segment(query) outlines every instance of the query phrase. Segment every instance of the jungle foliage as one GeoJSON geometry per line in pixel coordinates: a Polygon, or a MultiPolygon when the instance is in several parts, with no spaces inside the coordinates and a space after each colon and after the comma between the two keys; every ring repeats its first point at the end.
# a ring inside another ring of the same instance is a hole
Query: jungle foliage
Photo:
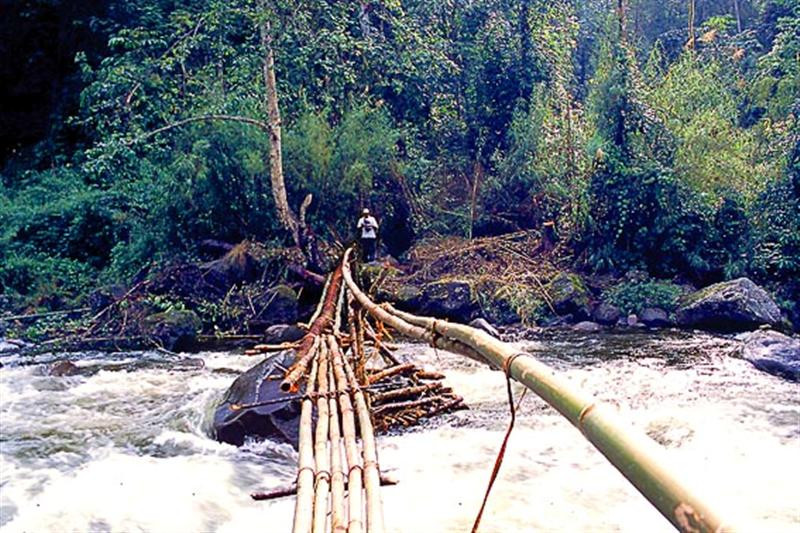
{"type": "Polygon", "coordinates": [[[555,223],[559,237],[574,249],[577,264],[588,271],[620,274],[633,269],[705,283],[744,274],[773,282],[800,277],[800,2],[796,0],[696,0],[694,43],[689,38],[687,3],[679,0],[433,1],[228,0],[96,2],[14,1],[0,24],[4,110],[0,120],[0,294],[53,307],[65,305],[96,283],[130,277],[148,264],[196,257],[202,240],[289,242],[270,192],[268,121],[263,78],[266,27],[274,55],[283,134],[283,165],[290,204],[295,211],[309,192],[314,196],[306,220],[323,238],[350,238],[357,210],[368,205],[381,218],[383,239],[390,252],[399,256],[416,238],[434,235],[481,236],[555,223]]]}

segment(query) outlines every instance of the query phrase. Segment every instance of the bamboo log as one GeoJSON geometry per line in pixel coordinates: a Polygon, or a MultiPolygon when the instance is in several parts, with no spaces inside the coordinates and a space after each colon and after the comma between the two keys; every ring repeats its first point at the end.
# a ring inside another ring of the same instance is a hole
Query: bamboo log
{"type": "Polygon", "coordinates": [[[319,393],[317,400],[317,422],[315,438],[315,457],[316,463],[314,508],[313,519],[313,533],[324,533],[327,522],[328,500],[330,481],[330,457],[328,451],[329,425],[328,382],[327,376],[328,370],[328,350],[325,343],[321,343],[319,355],[317,374],[317,389],[319,393]]]}
{"type": "Polygon", "coordinates": [[[295,349],[299,347],[299,342],[285,342],[278,344],[258,344],[253,347],[250,351],[266,352],[273,351],[283,351],[289,349],[295,349]]]}
{"type": "Polygon", "coordinates": [[[420,370],[414,373],[414,376],[420,380],[441,380],[446,377],[444,374],[436,372],[420,370]]]}
{"type": "Polygon", "coordinates": [[[366,331],[365,332],[368,338],[373,341],[373,343],[387,363],[394,365],[399,365],[400,363],[398,359],[394,355],[391,350],[391,346],[387,343],[381,341],[369,325],[365,320],[366,331]]]}
{"type": "MultiPolygon", "coordinates": [[[[312,429],[312,399],[308,396],[302,402],[299,427],[297,493],[292,533],[310,533],[312,528],[314,497],[314,483],[315,471],[312,429]]],[[[314,392],[317,366],[317,358],[314,358],[308,379],[306,393],[314,392]]],[[[314,342],[316,348],[319,342],[314,342]]]]}
{"type": "Polygon", "coordinates": [[[471,327],[435,319],[420,317],[399,311],[388,305],[379,307],[364,294],[353,281],[348,262],[351,249],[345,253],[343,275],[348,288],[354,296],[373,316],[407,335],[417,339],[430,340],[443,347],[439,340],[444,337],[450,339],[459,346],[466,346],[482,360],[497,368],[506,370],[511,377],[533,391],[575,425],[584,435],[675,527],[682,531],[713,532],[729,529],[700,497],[692,493],[670,468],[661,448],[654,442],[617,420],[610,410],[576,389],[568,382],[553,373],[551,369],[528,354],[521,354],[511,346],[496,339],[484,332],[471,327]]]}
{"type": "Polygon", "coordinates": [[[430,383],[430,384],[406,387],[385,392],[374,393],[370,395],[373,406],[377,403],[381,402],[418,396],[426,392],[435,391],[442,388],[442,384],[440,382],[430,383]]]}
{"type": "Polygon", "coordinates": [[[425,411],[420,417],[432,417],[442,412],[450,410],[463,410],[468,408],[463,402],[463,398],[454,395],[450,400],[435,406],[431,409],[425,411]]]}
{"type": "MultiPolygon", "coordinates": [[[[255,501],[261,501],[277,499],[284,497],[295,495],[297,491],[296,483],[292,485],[281,487],[264,492],[257,492],[251,493],[251,498],[255,501]]],[[[393,486],[398,484],[398,480],[389,476],[381,475],[380,482],[382,486],[393,486]]],[[[344,527],[338,531],[346,531],[344,527]]],[[[342,484],[345,489],[347,484],[342,484]]]]}
{"type": "Polygon", "coordinates": [[[412,363],[404,363],[397,366],[391,367],[374,373],[367,377],[370,384],[375,383],[383,379],[399,374],[416,370],[418,368],[412,363]]]}
{"type": "Polygon", "coordinates": [[[348,501],[349,515],[347,533],[359,533],[363,530],[362,513],[362,474],[363,468],[360,460],[355,428],[354,413],[349,394],[345,392],[348,387],[343,368],[343,357],[332,335],[326,337],[333,364],[333,371],[339,398],[339,403],[342,419],[342,430],[344,437],[345,449],[348,465],[349,496],[348,501]]]}
{"type": "Polygon", "coordinates": [[[348,323],[351,342],[351,351],[354,355],[354,359],[358,373],[363,377],[363,373],[365,372],[366,360],[363,344],[363,335],[360,334],[361,325],[358,319],[361,315],[357,313],[352,302],[352,297],[348,293],[347,297],[348,303],[348,323]]]}
{"type": "Polygon", "coordinates": [[[333,324],[336,304],[342,282],[342,269],[340,265],[332,274],[321,300],[322,305],[318,307],[319,313],[311,324],[307,333],[301,340],[296,355],[296,359],[280,386],[281,390],[288,392],[296,389],[296,383],[305,374],[313,353],[313,346],[318,343],[318,338],[324,330],[333,324]]]}
{"type": "MultiPolygon", "coordinates": [[[[341,440],[339,425],[339,417],[338,400],[335,396],[329,399],[329,431],[331,446],[330,450],[331,462],[331,528],[334,533],[347,531],[347,524],[345,514],[344,494],[345,490],[345,475],[342,467],[341,440]]],[[[332,368],[332,361],[329,359],[328,370],[328,381],[332,390],[337,390],[332,368]]]]}
{"type": "Polygon", "coordinates": [[[371,533],[382,533],[384,529],[384,523],[382,505],[380,494],[380,474],[378,464],[377,451],[370,414],[364,395],[360,388],[353,370],[347,360],[343,357],[343,364],[350,387],[356,391],[354,395],[361,434],[363,458],[363,471],[365,488],[367,512],[367,530],[371,533]]]}
{"type": "Polygon", "coordinates": [[[386,404],[380,406],[375,409],[374,413],[376,416],[385,412],[390,411],[426,406],[437,403],[442,401],[442,398],[434,396],[410,401],[406,401],[386,404]]]}

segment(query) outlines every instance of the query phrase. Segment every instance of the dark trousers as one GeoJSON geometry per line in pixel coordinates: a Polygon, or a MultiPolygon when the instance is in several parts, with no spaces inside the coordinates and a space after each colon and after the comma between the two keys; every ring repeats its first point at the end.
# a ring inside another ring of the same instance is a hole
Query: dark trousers
{"type": "Polygon", "coordinates": [[[361,238],[361,247],[363,252],[364,260],[370,262],[375,260],[376,244],[376,238],[361,238]]]}

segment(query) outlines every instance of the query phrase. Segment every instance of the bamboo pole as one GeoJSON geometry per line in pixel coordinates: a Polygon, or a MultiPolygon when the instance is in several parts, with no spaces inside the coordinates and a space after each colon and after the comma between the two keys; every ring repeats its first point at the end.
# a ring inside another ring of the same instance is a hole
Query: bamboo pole
{"type": "MultiPolygon", "coordinates": [[[[347,526],[345,514],[344,492],[345,488],[345,477],[342,465],[341,438],[339,426],[339,416],[338,401],[337,397],[330,397],[329,402],[329,432],[331,444],[330,452],[331,460],[331,528],[334,533],[347,532],[347,526]]],[[[332,361],[328,360],[328,381],[332,390],[338,390],[333,376],[332,361]]]]}
{"type": "Polygon", "coordinates": [[[382,505],[380,494],[380,476],[375,439],[369,410],[363,393],[356,379],[354,372],[346,358],[343,358],[343,366],[351,389],[355,390],[354,397],[355,398],[362,444],[363,462],[363,471],[366,497],[367,517],[367,530],[371,533],[382,533],[384,529],[384,523],[382,505]]]}
{"type": "Polygon", "coordinates": [[[403,363],[396,366],[390,367],[373,373],[366,377],[369,384],[375,383],[389,377],[404,373],[412,372],[419,369],[412,363],[403,363]]]}
{"type": "Polygon", "coordinates": [[[403,313],[387,305],[380,307],[371,301],[353,282],[348,262],[351,250],[347,250],[343,262],[343,275],[347,286],[359,303],[375,317],[405,334],[417,339],[432,340],[440,347],[439,339],[444,337],[479,354],[480,359],[497,368],[506,370],[507,374],[533,391],[575,425],[594,446],[680,531],[705,532],[726,531],[730,529],[702,499],[691,492],[668,465],[662,450],[656,443],[617,419],[610,410],[575,388],[569,382],[553,373],[551,369],[528,354],[524,354],[482,331],[468,326],[403,313]]]}
{"type": "Polygon", "coordinates": [[[399,365],[399,360],[395,357],[390,348],[386,343],[382,342],[373,330],[367,321],[365,321],[366,331],[367,336],[372,340],[376,348],[388,364],[399,365]]]}
{"type": "Polygon", "coordinates": [[[280,385],[281,390],[288,392],[294,390],[298,381],[305,373],[314,352],[313,346],[318,342],[318,338],[327,328],[333,324],[337,300],[342,282],[342,269],[340,265],[330,276],[330,281],[321,299],[321,306],[317,306],[320,311],[315,319],[311,324],[307,333],[301,340],[296,353],[295,361],[280,385]]]}
{"type": "Polygon", "coordinates": [[[333,368],[342,419],[342,429],[348,466],[348,478],[349,494],[348,501],[349,515],[347,533],[359,533],[363,530],[361,497],[362,489],[362,476],[363,468],[360,461],[358,445],[357,446],[353,407],[347,389],[347,382],[343,368],[343,357],[332,335],[326,337],[333,364],[333,368]]]}
{"type": "Polygon", "coordinates": [[[385,392],[375,393],[371,395],[372,405],[381,402],[418,396],[426,392],[437,391],[442,388],[442,383],[438,382],[427,384],[402,388],[385,392]]]}
{"type": "Polygon", "coordinates": [[[313,533],[324,533],[327,522],[329,489],[331,477],[330,468],[330,458],[328,450],[329,428],[329,405],[327,395],[329,390],[327,377],[328,371],[328,350],[325,343],[321,343],[318,358],[317,389],[319,393],[317,397],[317,422],[315,438],[315,448],[314,452],[316,464],[315,485],[315,493],[313,511],[313,533]]]}
{"type": "MultiPolygon", "coordinates": [[[[311,533],[312,525],[314,498],[314,482],[315,472],[312,427],[312,401],[309,393],[314,392],[317,366],[317,358],[314,358],[311,371],[309,375],[306,390],[307,396],[302,403],[299,427],[297,493],[292,533],[311,533]]],[[[315,342],[315,350],[319,344],[315,342]]]]}

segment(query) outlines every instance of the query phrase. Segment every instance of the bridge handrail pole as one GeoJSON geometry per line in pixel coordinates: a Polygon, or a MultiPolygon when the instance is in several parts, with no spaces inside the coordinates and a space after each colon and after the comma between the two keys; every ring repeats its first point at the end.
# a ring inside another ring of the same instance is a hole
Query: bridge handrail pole
{"type": "Polygon", "coordinates": [[[374,317],[410,337],[429,342],[443,349],[465,355],[506,371],[513,378],[534,392],[571,422],[634,486],[668,520],[681,532],[711,532],[732,531],[704,501],[687,488],[687,484],[678,478],[663,451],[656,443],[616,417],[609,408],[598,402],[552,371],[547,365],[478,329],[431,318],[421,317],[400,311],[387,304],[379,306],[370,300],[354,282],[349,266],[350,248],[343,258],[343,278],[348,288],[359,303],[374,317]]]}

